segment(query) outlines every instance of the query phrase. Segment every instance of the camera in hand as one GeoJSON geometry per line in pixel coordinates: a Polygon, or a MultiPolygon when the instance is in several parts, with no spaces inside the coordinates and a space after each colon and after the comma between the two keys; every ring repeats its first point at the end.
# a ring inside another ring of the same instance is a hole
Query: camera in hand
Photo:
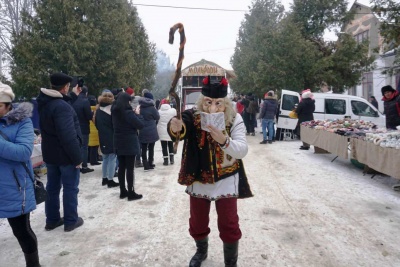
{"type": "Polygon", "coordinates": [[[70,86],[72,87],[76,87],[74,86],[78,85],[78,87],[83,87],[84,83],[84,81],[83,76],[73,76],[72,75],[73,79],[70,86]]]}

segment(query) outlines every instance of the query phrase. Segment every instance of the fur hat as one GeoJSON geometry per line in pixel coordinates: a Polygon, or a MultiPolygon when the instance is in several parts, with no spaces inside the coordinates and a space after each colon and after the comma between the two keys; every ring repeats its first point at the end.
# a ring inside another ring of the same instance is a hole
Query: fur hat
{"type": "Polygon", "coordinates": [[[305,89],[307,90],[303,90],[301,93],[301,97],[304,99],[305,98],[312,98],[313,96],[313,95],[310,89],[305,89]]]}
{"type": "Polygon", "coordinates": [[[228,82],[225,77],[222,78],[220,82],[214,83],[211,84],[210,77],[210,76],[203,78],[203,81],[202,94],[207,97],[214,98],[223,98],[227,96],[227,92],[228,82]]]}
{"type": "Polygon", "coordinates": [[[126,88],[125,92],[129,94],[130,95],[134,94],[134,92],[133,88],[129,87],[127,88],[126,88]]]}
{"type": "Polygon", "coordinates": [[[111,91],[107,90],[109,91],[103,91],[101,95],[98,98],[98,103],[108,104],[112,104],[112,103],[114,100],[114,96],[111,91]]]}
{"type": "Polygon", "coordinates": [[[381,88],[382,96],[384,96],[385,92],[391,91],[393,92],[397,91],[390,85],[386,85],[388,86],[385,86],[381,88]]]}
{"type": "Polygon", "coordinates": [[[60,89],[66,85],[66,84],[71,83],[73,79],[72,77],[67,75],[63,73],[55,73],[51,75],[50,78],[51,85],[54,87],[60,88],[60,89]]]}
{"type": "Polygon", "coordinates": [[[3,103],[10,103],[14,100],[15,96],[15,95],[12,90],[12,88],[8,85],[1,82],[0,83],[0,102],[3,103]]]}
{"type": "Polygon", "coordinates": [[[154,99],[153,95],[149,92],[145,92],[147,93],[144,93],[144,96],[145,98],[154,99]]]}

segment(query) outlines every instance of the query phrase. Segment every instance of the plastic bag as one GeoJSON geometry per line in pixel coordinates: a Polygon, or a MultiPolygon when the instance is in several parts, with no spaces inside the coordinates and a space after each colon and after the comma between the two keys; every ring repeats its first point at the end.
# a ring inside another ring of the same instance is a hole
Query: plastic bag
{"type": "Polygon", "coordinates": [[[289,118],[296,119],[298,119],[298,115],[295,110],[293,110],[288,114],[289,118]]]}

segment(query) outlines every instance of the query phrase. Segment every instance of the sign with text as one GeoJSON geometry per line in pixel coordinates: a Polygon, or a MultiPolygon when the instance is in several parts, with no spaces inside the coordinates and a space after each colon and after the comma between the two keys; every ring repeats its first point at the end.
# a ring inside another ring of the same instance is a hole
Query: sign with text
{"type": "Polygon", "coordinates": [[[207,64],[202,64],[204,65],[198,65],[192,66],[187,68],[182,71],[182,76],[209,76],[207,75],[214,76],[225,76],[225,71],[224,69],[220,67],[207,64]]]}

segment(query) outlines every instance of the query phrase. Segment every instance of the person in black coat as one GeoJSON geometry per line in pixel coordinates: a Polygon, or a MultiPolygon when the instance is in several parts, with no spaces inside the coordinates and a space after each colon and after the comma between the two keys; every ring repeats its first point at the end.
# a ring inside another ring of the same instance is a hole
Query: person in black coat
{"type": "Polygon", "coordinates": [[[77,213],[80,171],[80,168],[83,160],[81,152],[82,140],[82,135],[78,118],[73,108],[67,102],[71,100],[67,95],[72,77],[66,75],[61,73],[55,73],[50,76],[52,89],[48,89],[42,88],[40,93],[37,99],[40,119],[40,124],[42,139],[41,143],[43,159],[47,166],[47,198],[45,203],[46,219],[46,224],[45,229],[49,231],[64,224],[64,230],[68,232],[73,230],[83,224],[83,220],[77,213]],[[63,188],[63,203],[64,217],[60,217],[60,202],[59,195],[62,186],[63,188]]]}
{"type": "Polygon", "coordinates": [[[139,140],[141,144],[142,158],[145,172],[155,167],[154,162],[154,149],[155,143],[159,138],[157,128],[157,121],[161,118],[155,106],[152,93],[146,92],[143,97],[139,100],[140,109],[140,113],[144,119],[144,127],[139,132],[139,140]]]}
{"type": "Polygon", "coordinates": [[[83,86],[80,90],[78,86],[77,94],[77,98],[72,102],[72,106],[77,114],[82,134],[83,140],[82,149],[81,151],[83,160],[81,172],[86,173],[94,171],[94,169],[88,168],[87,161],[88,163],[88,146],[90,130],[90,122],[93,118],[93,114],[91,110],[89,101],[87,97],[88,90],[86,86],[83,86]]]}
{"type": "Polygon", "coordinates": [[[100,149],[103,155],[102,174],[102,185],[106,185],[110,188],[114,187],[119,186],[119,183],[115,183],[113,179],[116,165],[116,156],[113,143],[114,131],[112,122],[111,111],[111,106],[114,100],[114,95],[108,90],[103,92],[99,97],[98,100],[99,103],[98,108],[95,113],[95,117],[94,122],[97,129],[99,137],[100,149]]]}
{"type": "MultiPolygon", "coordinates": [[[[302,98],[300,102],[297,107],[296,112],[298,115],[298,134],[300,137],[300,126],[302,122],[314,120],[313,113],[315,110],[315,100],[312,99],[313,95],[309,89],[302,91],[301,99],[302,98]]],[[[299,148],[302,150],[308,150],[311,146],[307,143],[303,142],[303,145],[299,148]]]]}
{"type": "Polygon", "coordinates": [[[118,178],[120,187],[120,198],[122,199],[128,197],[128,201],[132,200],[141,199],[142,195],[136,193],[134,189],[134,167],[135,155],[137,155],[139,150],[138,134],[138,130],[142,129],[144,125],[142,116],[140,116],[140,105],[134,112],[130,104],[131,96],[124,92],[118,93],[118,95],[111,108],[111,112],[114,131],[113,145],[119,162],[118,178]],[[125,186],[125,171],[126,173],[126,178],[128,189],[125,186]]]}
{"type": "Polygon", "coordinates": [[[386,117],[386,128],[389,129],[393,129],[395,130],[397,126],[400,126],[400,95],[399,91],[396,91],[392,86],[388,85],[383,87],[382,86],[381,91],[383,96],[382,101],[384,101],[384,113],[386,117]]]}

